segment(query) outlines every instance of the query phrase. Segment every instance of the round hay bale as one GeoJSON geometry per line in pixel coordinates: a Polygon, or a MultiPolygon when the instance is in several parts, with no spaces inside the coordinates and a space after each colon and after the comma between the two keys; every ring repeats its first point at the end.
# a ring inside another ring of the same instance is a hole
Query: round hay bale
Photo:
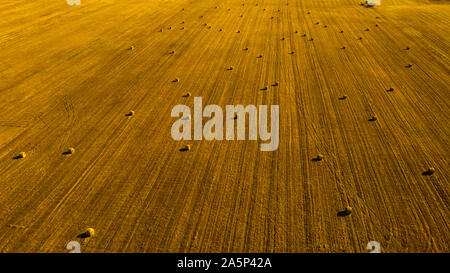
{"type": "Polygon", "coordinates": [[[352,207],[348,206],[346,206],[345,210],[344,210],[347,215],[351,214],[353,210],[352,207]]]}
{"type": "Polygon", "coordinates": [[[71,147],[70,147],[67,152],[69,154],[74,154],[75,152],[75,148],[71,147]]]}
{"type": "Polygon", "coordinates": [[[19,158],[25,158],[27,156],[25,152],[20,152],[17,157],[17,158],[21,159],[19,158]]]}
{"type": "Polygon", "coordinates": [[[428,168],[429,169],[425,172],[429,175],[431,175],[435,173],[435,169],[432,167],[428,168]]]}
{"type": "Polygon", "coordinates": [[[87,228],[86,232],[85,233],[87,237],[93,237],[95,234],[95,230],[92,228],[87,228]]]}

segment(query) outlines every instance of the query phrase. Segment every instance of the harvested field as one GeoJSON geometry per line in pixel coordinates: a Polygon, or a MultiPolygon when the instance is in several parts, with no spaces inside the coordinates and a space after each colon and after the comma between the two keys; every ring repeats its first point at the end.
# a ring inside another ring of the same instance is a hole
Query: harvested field
{"type": "Polygon", "coordinates": [[[450,252],[449,152],[450,120],[449,63],[450,3],[446,1],[411,0],[381,0],[381,6],[366,9],[353,0],[155,0],[149,1],[81,0],[81,5],[69,5],[64,1],[0,1],[0,252],[68,252],[66,246],[71,241],[79,241],[82,252],[365,252],[368,241],[380,242],[382,252],[450,252]],[[260,140],[220,141],[176,141],[171,138],[172,108],[181,103],[193,108],[194,97],[203,97],[203,105],[280,105],[280,140],[278,150],[271,152],[259,151],[260,140]]]}

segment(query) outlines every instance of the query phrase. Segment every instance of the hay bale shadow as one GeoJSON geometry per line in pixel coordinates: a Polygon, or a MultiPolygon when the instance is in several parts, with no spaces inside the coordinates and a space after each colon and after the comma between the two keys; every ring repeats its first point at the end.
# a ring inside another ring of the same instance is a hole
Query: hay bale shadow
{"type": "Polygon", "coordinates": [[[338,217],[343,217],[347,216],[351,214],[351,212],[346,210],[342,210],[344,211],[339,211],[337,214],[338,217]]]}
{"type": "Polygon", "coordinates": [[[78,235],[77,234],[77,238],[83,239],[87,238],[91,237],[90,236],[89,232],[86,232],[82,233],[78,235]]]}

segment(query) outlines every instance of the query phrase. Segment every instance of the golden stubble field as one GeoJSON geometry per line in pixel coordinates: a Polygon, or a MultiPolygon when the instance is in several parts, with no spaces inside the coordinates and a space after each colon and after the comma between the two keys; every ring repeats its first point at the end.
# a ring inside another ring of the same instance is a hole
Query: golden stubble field
{"type": "Polygon", "coordinates": [[[359,1],[343,0],[202,0],[104,1],[82,0],[80,6],[69,6],[65,0],[8,1],[0,0],[0,252],[68,252],[66,246],[69,241],[80,241],[82,252],[365,252],[368,241],[379,241],[382,252],[450,252],[449,173],[449,1],[381,0],[381,6],[371,9],[360,6],[359,1]],[[193,107],[193,96],[201,96],[204,104],[280,105],[280,143],[277,151],[260,152],[259,141],[174,141],[171,136],[171,109],[179,103],[193,107]],[[95,229],[95,236],[83,239],[76,237],[90,227],[95,229]],[[350,216],[337,215],[347,206],[354,208],[350,216]],[[180,147],[190,144],[190,152],[179,152],[180,147]],[[423,174],[429,167],[436,171],[430,175],[423,174]],[[70,147],[76,148],[74,154],[66,153],[70,147]],[[312,161],[320,153],[324,160],[312,161]],[[125,116],[132,109],[136,115],[125,116]],[[23,151],[27,157],[16,158],[23,151]],[[183,97],[189,91],[192,97],[183,97]]]}

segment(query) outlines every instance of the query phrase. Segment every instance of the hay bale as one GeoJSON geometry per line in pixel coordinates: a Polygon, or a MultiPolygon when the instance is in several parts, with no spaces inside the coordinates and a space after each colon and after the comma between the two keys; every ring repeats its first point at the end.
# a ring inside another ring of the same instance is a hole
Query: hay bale
{"type": "Polygon", "coordinates": [[[318,154],[316,158],[316,161],[320,161],[323,160],[324,156],[322,154],[318,154]]]}
{"type": "Polygon", "coordinates": [[[353,211],[352,207],[348,206],[347,205],[344,211],[346,214],[346,215],[350,215],[352,212],[353,211]]]}
{"type": "Polygon", "coordinates": [[[86,232],[84,233],[88,236],[86,237],[93,237],[95,234],[95,230],[92,228],[87,228],[86,232]]]}
{"type": "Polygon", "coordinates": [[[373,116],[368,120],[371,121],[377,121],[377,116],[375,115],[373,116]]]}
{"type": "Polygon", "coordinates": [[[75,148],[71,147],[67,150],[67,154],[74,154],[75,152],[75,148]]]}
{"type": "Polygon", "coordinates": [[[16,158],[21,159],[21,158],[25,158],[26,157],[26,153],[24,152],[20,152],[17,156],[16,158]]]}
{"type": "Polygon", "coordinates": [[[429,167],[431,168],[427,168],[429,169],[422,174],[426,175],[431,175],[435,173],[435,169],[433,167],[429,167]]]}
{"type": "Polygon", "coordinates": [[[391,87],[385,91],[390,92],[394,91],[394,88],[391,87]]]}
{"type": "Polygon", "coordinates": [[[179,150],[182,151],[190,151],[191,149],[191,144],[190,146],[189,144],[185,146],[181,149],[179,150]]]}
{"type": "Polygon", "coordinates": [[[128,116],[134,116],[135,114],[136,113],[132,110],[130,111],[125,115],[128,116]]]}
{"type": "Polygon", "coordinates": [[[347,99],[347,95],[343,95],[338,99],[343,100],[347,99]]]}
{"type": "Polygon", "coordinates": [[[180,80],[178,77],[173,80],[171,81],[174,82],[179,82],[180,80]]]}
{"type": "Polygon", "coordinates": [[[130,50],[134,50],[136,48],[133,46],[131,46],[127,49],[130,50]]]}

